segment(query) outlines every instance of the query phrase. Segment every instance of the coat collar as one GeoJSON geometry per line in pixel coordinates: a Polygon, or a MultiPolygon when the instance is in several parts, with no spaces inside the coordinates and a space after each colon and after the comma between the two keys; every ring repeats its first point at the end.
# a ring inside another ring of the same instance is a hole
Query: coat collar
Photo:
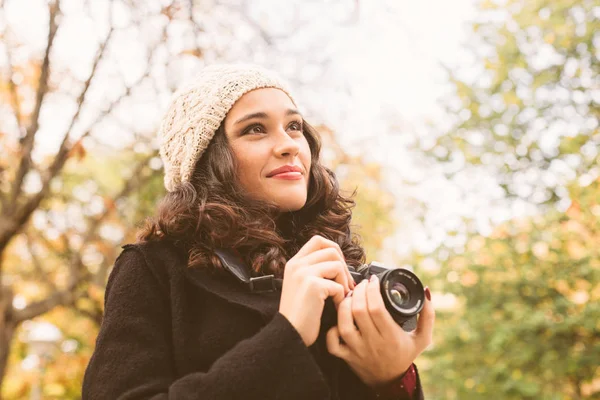
{"type": "Polygon", "coordinates": [[[130,246],[138,248],[145,256],[148,264],[155,265],[162,264],[168,266],[168,269],[175,268],[177,275],[183,273],[189,283],[230,303],[257,313],[267,322],[278,312],[280,300],[281,291],[263,292],[256,293],[252,292],[228,271],[216,272],[203,268],[188,268],[187,263],[187,254],[168,242],[150,242],[150,243],[122,246],[125,248],[130,246]]]}
{"type": "Polygon", "coordinates": [[[250,291],[249,288],[240,282],[228,273],[216,273],[200,268],[192,268],[184,267],[187,280],[195,286],[220,298],[232,304],[259,313],[268,322],[277,312],[279,307],[281,291],[255,293],[250,291]]]}

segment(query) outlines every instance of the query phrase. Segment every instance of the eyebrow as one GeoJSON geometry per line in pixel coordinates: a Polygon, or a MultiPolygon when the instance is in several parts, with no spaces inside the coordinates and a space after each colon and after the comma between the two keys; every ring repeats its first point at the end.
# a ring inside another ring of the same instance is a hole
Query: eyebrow
{"type": "MultiPolygon", "coordinates": [[[[264,112],[257,112],[255,113],[249,114],[237,120],[234,124],[235,125],[239,124],[245,121],[256,118],[260,118],[263,119],[268,118],[268,114],[264,112]]],[[[285,114],[286,116],[293,115],[301,115],[299,111],[294,109],[288,109],[285,114]]]]}

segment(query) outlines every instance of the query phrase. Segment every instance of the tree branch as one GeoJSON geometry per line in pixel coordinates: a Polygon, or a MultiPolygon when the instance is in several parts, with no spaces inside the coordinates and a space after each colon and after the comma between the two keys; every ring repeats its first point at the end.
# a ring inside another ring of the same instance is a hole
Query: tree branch
{"type": "MultiPolygon", "coordinates": [[[[125,181],[125,184],[119,193],[115,198],[115,202],[119,199],[127,197],[134,189],[142,187],[150,178],[153,174],[148,174],[142,178],[136,180],[135,177],[141,175],[143,168],[147,166],[150,160],[156,156],[153,152],[152,154],[146,157],[139,162],[131,175],[131,178],[125,181]]],[[[112,263],[107,262],[102,264],[92,279],[92,283],[98,285],[103,285],[108,273],[108,269],[112,266],[112,263]]],[[[111,209],[107,209],[101,217],[102,218],[106,217],[110,213],[111,209]]]]}
{"type": "Polygon", "coordinates": [[[77,307],[75,307],[75,311],[85,317],[86,317],[91,320],[96,324],[96,327],[100,327],[103,317],[103,313],[101,309],[97,309],[97,308],[92,311],[85,310],[81,308],[77,307]]]}
{"type": "Polygon", "coordinates": [[[47,312],[60,305],[69,305],[73,303],[76,297],[74,292],[74,288],[68,288],[65,290],[52,293],[50,296],[43,300],[36,302],[30,304],[21,310],[13,309],[14,320],[18,323],[34,318],[47,312]]]}
{"type": "Polygon", "coordinates": [[[9,49],[9,45],[5,43],[7,63],[8,70],[9,74],[8,79],[9,77],[9,90],[11,101],[11,107],[15,116],[19,133],[21,133],[23,129],[23,124],[21,111],[21,107],[16,85],[14,82],[14,72],[12,62],[12,55],[9,49]]]}
{"type": "Polygon", "coordinates": [[[199,33],[204,32],[204,29],[198,24],[194,18],[194,0],[189,0],[188,7],[188,17],[193,29],[194,35],[193,34],[194,40],[194,51],[196,56],[200,58],[203,55],[204,51],[198,44],[198,39],[199,33]]]}
{"type": "MultiPolygon", "coordinates": [[[[32,197],[19,209],[13,214],[12,219],[8,216],[0,221],[0,252],[5,248],[9,241],[22,227],[26,223],[30,216],[38,207],[41,202],[48,194],[51,182],[54,178],[61,170],[67,159],[72,145],[69,145],[68,137],[65,136],[58,152],[49,168],[45,172],[42,178],[42,189],[32,197]]],[[[125,92],[114,101],[110,105],[106,110],[102,112],[90,126],[86,132],[78,140],[82,140],[90,134],[93,128],[105,117],[125,98],[129,96],[133,88],[140,84],[150,73],[150,62],[145,72],[133,85],[127,87],[125,92]]]]}
{"type": "Polygon", "coordinates": [[[85,82],[84,87],[77,100],[77,108],[75,113],[71,120],[70,124],[63,140],[63,145],[70,136],[74,125],[77,121],[84,104],[87,93],[92,81],[95,76],[99,62],[103,59],[107,45],[111,38],[114,31],[114,27],[112,25],[105,39],[101,45],[96,55],[92,68],[88,77],[85,82]]]}
{"type": "Polygon", "coordinates": [[[47,273],[42,266],[40,261],[37,257],[33,248],[33,244],[30,235],[26,235],[27,246],[30,255],[32,259],[32,263],[35,271],[46,286],[53,291],[56,291],[57,289],[51,279],[48,279],[47,273]]]}
{"type": "MultiPolygon", "coordinates": [[[[77,287],[80,285],[83,278],[82,271],[83,263],[81,257],[81,252],[75,251],[71,253],[69,267],[70,273],[69,282],[65,290],[56,290],[45,299],[31,304],[22,310],[14,310],[15,319],[19,322],[33,318],[46,312],[57,306],[62,305],[66,306],[74,303],[81,296],[75,293],[77,287]]],[[[114,197],[114,201],[127,197],[134,189],[143,185],[149,178],[151,174],[137,180],[132,178],[140,175],[143,169],[156,154],[151,154],[140,161],[136,166],[130,179],[126,179],[123,187],[119,193],[114,197]]],[[[101,224],[110,214],[114,210],[107,208],[101,215],[92,222],[83,240],[83,243],[89,243],[96,236],[97,231],[101,224]]],[[[93,274],[90,284],[95,284],[100,280],[105,279],[110,263],[104,263],[94,276],[93,274]]],[[[63,235],[62,239],[65,243],[66,248],[68,248],[68,238],[63,235]]],[[[43,269],[39,265],[39,270],[43,273],[43,269]]]]}
{"type": "Polygon", "coordinates": [[[21,158],[17,169],[17,173],[10,192],[11,193],[5,215],[13,213],[17,206],[17,199],[21,192],[23,180],[25,176],[30,169],[31,154],[33,147],[35,136],[39,128],[39,123],[40,111],[45,97],[48,91],[48,83],[50,72],[50,55],[55,37],[58,27],[56,19],[60,11],[60,0],[56,0],[55,4],[50,2],[49,9],[50,14],[47,44],[40,74],[39,82],[36,94],[35,106],[31,118],[31,122],[26,132],[25,137],[21,139],[22,151],[21,158]]]}

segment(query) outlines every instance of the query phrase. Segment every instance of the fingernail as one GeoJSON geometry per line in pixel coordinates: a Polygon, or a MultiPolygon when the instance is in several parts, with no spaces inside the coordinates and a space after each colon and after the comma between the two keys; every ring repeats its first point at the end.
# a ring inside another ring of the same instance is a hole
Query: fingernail
{"type": "Polygon", "coordinates": [[[353,292],[353,290],[351,290],[346,294],[345,298],[351,297],[353,292]]]}
{"type": "Polygon", "coordinates": [[[431,293],[429,287],[426,287],[425,290],[425,295],[430,302],[431,300],[431,293]]]}
{"type": "Polygon", "coordinates": [[[378,281],[378,277],[376,275],[372,275],[370,278],[370,282],[376,282],[378,281]]]}

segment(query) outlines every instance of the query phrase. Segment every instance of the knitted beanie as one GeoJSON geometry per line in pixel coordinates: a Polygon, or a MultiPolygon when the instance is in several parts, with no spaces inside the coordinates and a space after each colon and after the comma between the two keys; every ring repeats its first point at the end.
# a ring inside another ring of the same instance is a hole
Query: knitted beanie
{"type": "Polygon", "coordinates": [[[196,164],[209,144],[220,125],[235,102],[244,94],[257,88],[276,88],[285,92],[295,104],[285,81],[274,72],[252,64],[217,64],[206,67],[190,82],[176,91],[159,128],[160,147],[159,151],[164,167],[164,183],[167,191],[173,191],[178,184],[189,181],[196,164]]]}

